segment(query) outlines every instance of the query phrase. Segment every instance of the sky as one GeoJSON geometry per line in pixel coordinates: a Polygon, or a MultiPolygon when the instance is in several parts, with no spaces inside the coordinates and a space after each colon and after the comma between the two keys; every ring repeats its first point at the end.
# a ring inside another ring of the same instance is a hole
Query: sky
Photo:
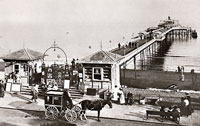
{"type": "Polygon", "coordinates": [[[200,7],[199,9],[200,1],[198,0],[0,0],[0,44],[1,42],[0,51],[1,55],[23,48],[27,48],[42,52],[43,52],[52,45],[54,41],[64,50],[69,58],[82,58],[96,51],[100,50],[102,42],[102,49],[107,50],[116,47],[118,43],[130,40],[132,34],[137,35],[138,32],[142,31],[151,26],[156,26],[160,21],[165,19],[169,16],[180,21],[181,24],[185,26],[189,26],[198,30],[200,26],[199,22],[200,18],[200,7]],[[126,40],[122,40],[124,36],[126,40]]]}

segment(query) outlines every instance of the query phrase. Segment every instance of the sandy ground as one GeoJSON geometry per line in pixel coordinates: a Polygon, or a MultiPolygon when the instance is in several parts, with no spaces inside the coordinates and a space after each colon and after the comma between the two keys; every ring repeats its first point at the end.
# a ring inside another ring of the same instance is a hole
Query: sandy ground
{"type": "Polygon", "coordinates": [[[190,90],[194,88],[196,90],[200,90],[200,74],[195,73],[194,77],[193,75],[193,78],[191,73],[184,73],[184,81],[180,81],[179,79],[180,73],[176,72],[172,72],[156,71],[150,70],[146,71],[142,71],[138,70],[136,72],[133,70],[126,69],[124,74],[124,70],[121,70],[121,80],[122,84],[126,85],[130,87],[139,88],[154,88],[165,89],[169,86],[173,84],[175,84],[177,85],[179,89],[186,90],[190,90]],[[192,77],[194,81],[195,82],[194,85],[193,85],[192,77]],[[136,79],[135,77],[136,74],[136,79]]]}

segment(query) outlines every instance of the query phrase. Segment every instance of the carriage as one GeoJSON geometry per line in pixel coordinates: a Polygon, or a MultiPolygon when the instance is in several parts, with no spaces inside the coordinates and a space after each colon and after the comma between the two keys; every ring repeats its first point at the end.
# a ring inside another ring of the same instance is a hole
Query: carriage
{"type": "Polygon", "coordinates": [[[52,91],[54,90],[46,92],[45,99],[45,118],[50,120],[54,120],[60,117],[63,118],[65,118],[68,122],[72,122],[76,121],[78,116],[80,115],[81,109],[78,105],[77,107],[76,105],[71,108],[69,107],[64,107],[64,92],[62,91],[52,91]]]}

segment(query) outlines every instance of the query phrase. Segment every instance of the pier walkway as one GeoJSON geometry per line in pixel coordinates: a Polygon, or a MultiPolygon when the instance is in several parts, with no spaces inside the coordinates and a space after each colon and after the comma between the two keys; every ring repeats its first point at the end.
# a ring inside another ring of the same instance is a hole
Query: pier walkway
{"type": "MultiPolygon", "coordinates": [[[[179,27],[176,27],[160,29],[154,30],[156,31],[152,31],[152,35],[148,35],[150,36],[147,38],[141,39],[138,35],[139,40],[134,40],[125,45],[121,45],[120,49],[119,47],[112,50],[110,52],[123,56],[125,57],[119,61],[119,65],[122,66],[124,64],[125,64],[133,58],[138,54],[145,50],[145,49],[149,47],[156,42],[160,42],[164,40],[165,40],[167,34],[168,34],[174,31],[185,31],[181,33],[176,33],[179,34],[179,35],[183,33],[188,36],[190,28],[181,26],[177,26],[179,27]],[[160,33],[156,36],[153,36],[153,32],[156,33],[154,32],[160,33]],[[129,46],[133,44],[133,43],[137,43],[137,46],[129,46]]],[[[151,34],[150,32],[149,34],[151,34]]]]}

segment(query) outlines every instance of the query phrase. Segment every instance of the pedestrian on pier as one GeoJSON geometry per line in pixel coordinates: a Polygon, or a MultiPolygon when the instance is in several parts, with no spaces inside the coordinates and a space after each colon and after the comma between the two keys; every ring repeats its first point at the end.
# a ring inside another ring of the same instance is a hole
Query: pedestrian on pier
{"type": "Polygon", "coordinates": [[[121,48],[121,44],[119,42],[118,46],[119,50],[121,48]]]}

